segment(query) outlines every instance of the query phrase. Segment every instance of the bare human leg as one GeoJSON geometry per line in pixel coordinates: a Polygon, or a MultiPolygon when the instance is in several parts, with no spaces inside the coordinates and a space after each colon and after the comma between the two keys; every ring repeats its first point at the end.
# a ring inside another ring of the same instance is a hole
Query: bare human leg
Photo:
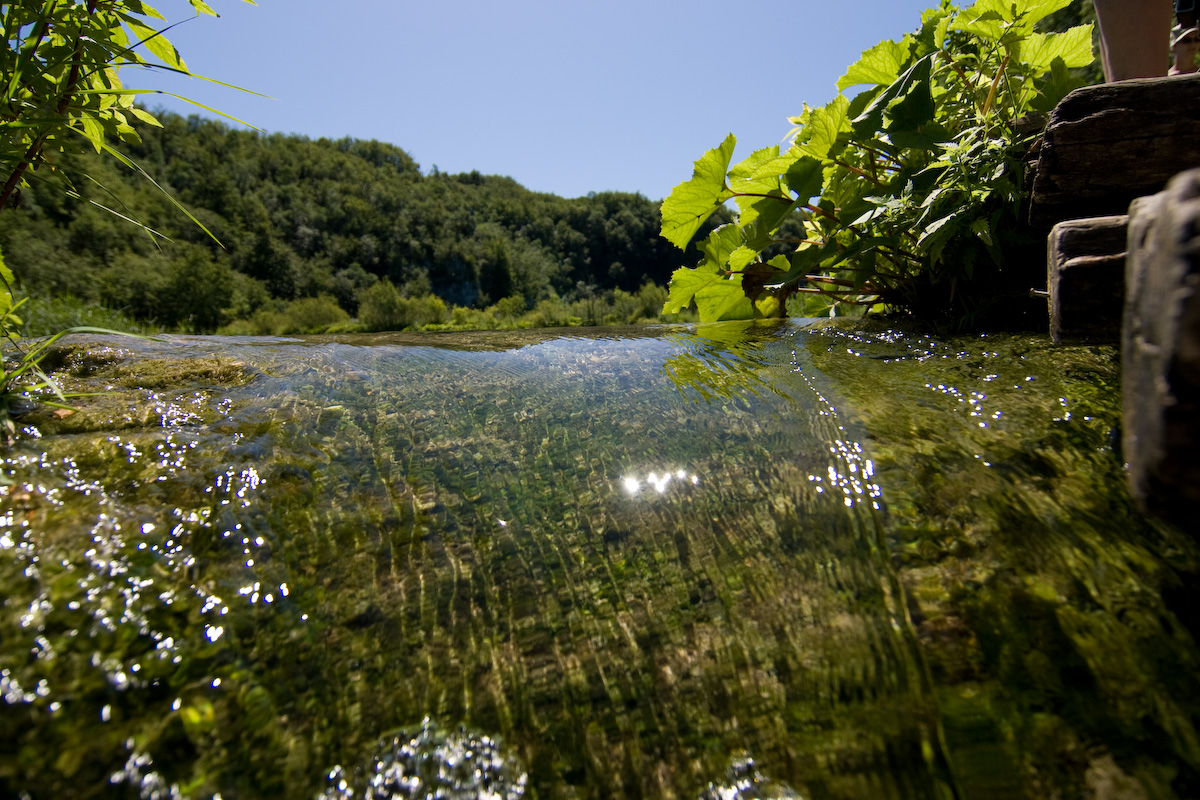
{"type": "Polygon", "coordinates": [[[1159,77],[1167,75],[1169,67],[1169,34],[1173,9],[1172,0],[1094,0],[1100,31],[1102,60],[1106,79],[1111,82],[1143,77],[1159,77]]]}

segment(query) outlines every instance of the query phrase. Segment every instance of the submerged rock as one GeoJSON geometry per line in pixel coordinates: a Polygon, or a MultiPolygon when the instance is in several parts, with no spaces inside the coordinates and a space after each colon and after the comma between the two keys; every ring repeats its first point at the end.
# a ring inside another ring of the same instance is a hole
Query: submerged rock
{"type": "Polygon", "coordinates": [[[319,796],[319,800],[422,800],[429,797],[444,800],[517,800],[525,795],[527,777],[517,760],[506,752],[498,740],[488,735],[473,733],[461,726],[452,731],[443,730],[426,718],[418,728],[401,731],[380,741],[378,750],[367,765],[356,770],[349,777],[341,766],[336,766],[329,771],[329,787],[319,796]]]}

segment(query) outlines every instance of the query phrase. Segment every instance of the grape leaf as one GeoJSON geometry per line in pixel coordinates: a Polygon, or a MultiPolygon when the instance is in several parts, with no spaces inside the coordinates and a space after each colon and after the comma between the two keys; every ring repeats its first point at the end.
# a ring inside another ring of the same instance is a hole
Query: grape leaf
{"type": "Polygon", "coordinates": [[[784,176],[784,184],[788,191],[795,194],[798,203],[803,204],[813,197],[821,193],[824,180],[823,165],[821,161],[809,156],[795,160],[784,176]]]}
{"type": "Polygon", "coordinates": [[[907,73],[902,90],[902,96],[891,102],[885,112],[886,123],[885,128],[889,133],[896,131],[917,131],[924,125],[932,121],[936,110],[930,87],[930,76],[933,53],[917,61],[907,73]]]}
{"type": "Polygon", "coordinates": [[[682,250],[708,217],[732,195],[725,186],[725,178],[736,142],[734,135],[730,133],[720,146],[708,151],[695,162],[692,179],[678,185],[662,203],[661,212],[662,221],[661,235],[682,250]]]}
{"type": "Polygon", "coordinates": [[[1032,31],[1035,23],[1046,16],[1070,5],[1073,0],[1015,0],[1014,4],[1020,21],[1020,28],[1027,33],[1032,31]]]}
{"type": "Polygon", "coordinates": [[[971,33],[986,39],[999,40],[1008,28],[1007,24],[1013,21],[1011,0],[977,0],[974,4],[960,12],[950,27],[955,30],[971,33]]]}
{"type": "MultiPolygon", "coordinates": [[[[921,112],[925,111],[923,94],[929,94],[928,82],[932,60],[936,57],[936,53],[931,53],[918,60],[874,98],[861,115],[854,119],[851,126],[853,135],[867,140],[883,127],[884,114],[890,110],[895,113],[891,107],[898,98],[907,98],[912,92],[918,99],[918,107],[914,111],[921,112]]],[[[932,98],[927,103],[932,107],[932,98]]]]}

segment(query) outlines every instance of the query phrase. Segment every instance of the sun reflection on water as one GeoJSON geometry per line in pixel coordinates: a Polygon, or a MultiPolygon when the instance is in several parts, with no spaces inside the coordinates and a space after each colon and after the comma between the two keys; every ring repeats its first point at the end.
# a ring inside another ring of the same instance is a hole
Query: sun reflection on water
{"type": "Polygon", "coordinates": [[[681,468],[673,471],[667,470],[660,473],[656,471],[651,471],[640,477],[636,474],[630,474],[623,477],[621,483],[626,493],[631,496],[646,494],[651,490],[658,495],[664,495],[673,482],[685,486],[698,486],[700,482],[700,477],[681,468]]]}

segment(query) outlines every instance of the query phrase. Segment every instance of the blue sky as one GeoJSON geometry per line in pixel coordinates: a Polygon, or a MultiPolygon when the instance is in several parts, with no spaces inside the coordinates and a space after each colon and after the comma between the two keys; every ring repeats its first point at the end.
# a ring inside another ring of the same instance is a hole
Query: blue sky
{"type": "MultiPolygon", "coordinates": [[[[920,12],[936,0],[876,0],[774,3],[745,0],[671,2],[639,0],[472,0],[411,2],[407,0],[259,0],[257,7],[237,0],[207,0],[222,18],[195,18],[186,0],[162,0],[153,4],[172,22],[188,20],[168,33],[193,72],[270,95],[271,100],[200,82],[126,69],[121,75],[126,87],[163,89],[191,97],[269,131],[318,137],[376,139],[403,147],[426,170],[508,175],[531,189],[572,197],[603,190],[632,191],[657,200],[691,175],[691,162],[732,132],[738,137],[738,156],[781,141],[790,127],[785,117],[833,98],[836,80],[864,49],[885,38],[896,39],[919,26],[920,12]]],[[[187,114],[196,108],[152,94],[143,102],[187,114]]]]}

